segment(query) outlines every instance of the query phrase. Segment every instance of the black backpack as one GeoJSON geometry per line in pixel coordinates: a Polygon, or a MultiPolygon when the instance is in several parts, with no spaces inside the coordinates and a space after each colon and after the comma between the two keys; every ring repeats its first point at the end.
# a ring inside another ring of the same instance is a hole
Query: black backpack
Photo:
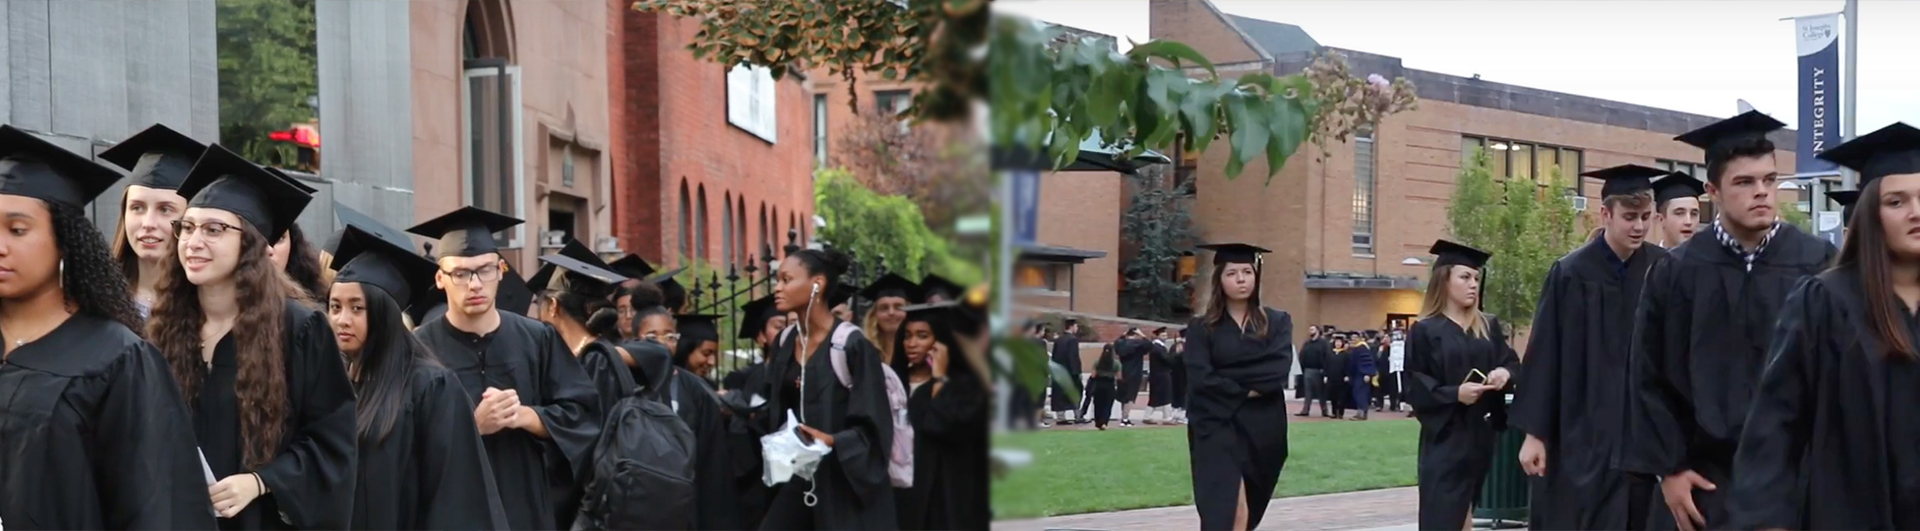
{"type": "Polygon", "coordinates": [[[609,413],[593,452],[591,474],[572,530],[683,530],[692,528],[695,514],[694,465],[695,439],[688,426],[665,401],[643,389],[619,401],[609,413]]]}

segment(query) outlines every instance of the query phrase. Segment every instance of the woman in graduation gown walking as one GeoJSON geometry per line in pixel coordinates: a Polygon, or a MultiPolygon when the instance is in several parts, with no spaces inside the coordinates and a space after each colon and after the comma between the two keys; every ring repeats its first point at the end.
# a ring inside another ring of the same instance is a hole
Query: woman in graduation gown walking
{"type": "Polygon", "coordinates": [[[985,530],[990,516],[987,492],[988,411],[992,401],[984,382],[964,359],[955,360],[964,355],[951,324],[955,312],[969,311],[956,302],[908,306],[895,353],[906,358],[910,366],[905,383],[910,387],[909,416],[914,428],[914,485],[910,488],[895,491],[901,530],[985,530]]]}
{"type": "Polygon", "coordinates": [[[1834,268],[1800,282],[1786,300],[1773,330],[1767,365],[1761,375],[1732,464],[1737,475],[1718,486],[1728,490],[1729,529],[1920,529],[1920,414],[1920,280],[1920,138],[1920,129],[1897,123],[1821,152],[1820,157],[1859,171],[1863,184],[1854,218],[1834,268]]]}
{"type": "Polygon", "coordinates": [[[305,192],[221,147],[213,145],[196,164],[179,191],[189,199],[184,217],[176,224],[178,265],[170,269],[148,325],[148,335],[167,358],[194,415],[193,429],[217,483],[209,489],[223,529],[340,529],[348,527],[355,476],[355,399],[326,316],[297,299],[301,294],[268,259],[269,234],[284,234],[309,198],[305,192]]]}
{"type": "Polygon", "coordinates": [[[1479,312],[1480,272],[1491,254],[1442,239],[1430,251],[1436,255],[1418,322],[1414,324],[1406,344],[1405,369],[1409,399],[1421,424],[1417,470],[1419,490],[1419,530],[1471,529],[1471,506],[1491,465],[1496,429],[1489,417],[1504,418],[1504,391],[1519,360],[1507,342],[1499,323],[1493,316],[1479,312]]]}
{"type": "Polygon", "coordinates": [[[436,264],[405,247],[397,247],[354,226],[346,227],[334,263],[338,273],[327,297],[328,315],[357,392],[358,475],[350,530],[505,530],[507,523],[472,412],[474,405],[454,375],[402,323],[403,307],[427,297],[436,264]]]}
{"type": "Polygon", "coordinates": [[[831,315],[833,288],[848,266],[847,258],[834,251],[807,249],[789,255],[776,273],[775,304],[780,311],[799,312],[798,333],[789,334],[773,352],[764,389],[758,392],[768,400],[761,433],[770,433],[784,426],[787,411],[792,410],[802,424],[799,429],[809,437],[834,449],[820,464],[811,481],[797,477],[775,487],[775,493],[760,529],[774,530],[837,529],[885,530],[897,527],[894,498],[887,471],[893,424],[879,352],[862,333],[851,333],[843,347],[851,385],[840,383],[830,362],[830,341],[841,320],[831,315]]]}
{"type": "Polygon", "coordinates": [[[11,126],[0,126],[0,213],[7,215],[6,231],[0,234],[0,265],[10,273],[0,277],[0,342],[4,342],[0,371],[0,443],[0,525],[10,529],[211,529],[215,526],[191,432],[180,429],[190,417],[162,356],[134,332],[142,317],[101,236],[81,209],[120,178],[117,173],[11,126]]]}
{"type": "Polygon", "coordinates": [[[1260,305],[1260,254],[1271,251],[1247,244],[1225,243],[1200,246],[1215,251],[1211,288],[1204,315],[1188,323],[1191,341],[1184,357],[1192,379],[1188,433],[1194,496],[1202,530],[1251,530],[1257,528],[1274,493],[1287,456],[1287,413],[1284,391],[1293,360],[1291,315],[1260,305]]]}

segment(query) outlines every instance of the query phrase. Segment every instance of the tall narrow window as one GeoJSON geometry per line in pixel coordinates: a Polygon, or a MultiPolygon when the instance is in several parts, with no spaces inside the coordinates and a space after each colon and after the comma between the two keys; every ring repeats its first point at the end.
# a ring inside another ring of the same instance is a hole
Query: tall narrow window
{"type": "Polygon", "coordinates": [[[691,256],[692,246],[692,238],[693,212],[689,187],[684,177],[680,187],[680,223],[678,247],[680,256],[685,257],[691,256]]]}
{"type": "Polygon", "coordinates": [[[1376,150],[1374,133],[1370,128],[1357,133],[1355,139],[1355,181],[1352,202],[1353,225],[1352,252],[1357,255],[1374,255],[1375,213],[1375,154],[1376,150]]]}
{"type": "Polygon", "coordinates": [[[733,263],[735,244],[735,230],[733,217],[731,213],[732,197],[730,192],[725,192],[723,196],[722,209],[723,234],[721,262],[715,266],[724,267],[724,265],[733,263]]]}
{"type": "MultiPolygon", "coordinates": [[[[523,182],[521,127],[520,69],[501,58],[481,58],[465,60],[464,81],[461,87],[466,116],[462,123],[465,179],[465,204],[508,215],[522,218],[523,182]]],[[[502,246],[517,246],[524,225],[495,236],[502,246]]]]}
{"type": "Polygon", "coordinates": [[[703,261],[707,259],[709,250],[709,235],[708,231],[709,215],[707,196],[703,185],[699,185],[697,196],[697,204],[694,223],[694,247],[692,255],[695,259],[703,261]]]}
{"type": "Polygon", "coordinates": [[[813,99],[814,117],[814,153],[816,161],[816,167],[824,167],[828,165],[828,139],[829,135],[828,126],[828,106],[826,94],[816,94],[813,99]]]}
{"type": "Polygon", "coordinates": [[[736,198],[734,213],[735,217],[734,225],[736,232],[734,240],[736,247],[734,257],[743,262],[749,254],[749,227],[746,212],[746,203],[743,196],[736,198]]]}

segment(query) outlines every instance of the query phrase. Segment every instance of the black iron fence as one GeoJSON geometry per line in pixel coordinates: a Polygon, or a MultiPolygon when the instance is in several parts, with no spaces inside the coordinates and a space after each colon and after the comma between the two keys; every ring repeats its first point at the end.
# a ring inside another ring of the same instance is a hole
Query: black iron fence
{"type": "MultiPolygon", "coordinates": [[[[742,262],[707,268],[693,267],[680,280],[688,285],[687,313],[718,315],[720,358],[709,378],[716,383],[726,374],[755,363],[755,356],[765,356],[754,337],[758,331],[750,331],[747,338],[740,338],[740,326],[747,318],[742,307],[753,300],[771,295],[776,285],[775,281],[781,260],[802,249],[798,230],[789,230],[786,244],[777,251],[771,244],[764,244],[759,254],[746,256],[742,262]]],[[[855,289],[871,282],[886,274],[883,255],[867,257],[850,252],[850,270],[841,280],[846,289],[855,289]]],[[[855,325],[862,325],[866,308],[856,296],[848,301],[855,325]]]]}

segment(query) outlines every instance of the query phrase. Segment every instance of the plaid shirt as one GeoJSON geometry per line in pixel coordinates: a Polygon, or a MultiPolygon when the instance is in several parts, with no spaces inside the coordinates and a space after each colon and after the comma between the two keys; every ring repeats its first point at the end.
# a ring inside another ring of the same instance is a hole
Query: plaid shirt
{"type": "Polygon", "coordinates": [[[1740,242],[1725,230],[1720,220],[1716,219],[1713,226],[1715,234],[1721,243],[1729,250],[1742,257],[1744,261],[1746,271],[1751,272],[1753,265],[1757,258],[1765,249],[1778,231],[1780,225],[1779,221],[1774,222],[1764,235],[1757,246],[1750,252],[1743,248],[1740,242]]]}

